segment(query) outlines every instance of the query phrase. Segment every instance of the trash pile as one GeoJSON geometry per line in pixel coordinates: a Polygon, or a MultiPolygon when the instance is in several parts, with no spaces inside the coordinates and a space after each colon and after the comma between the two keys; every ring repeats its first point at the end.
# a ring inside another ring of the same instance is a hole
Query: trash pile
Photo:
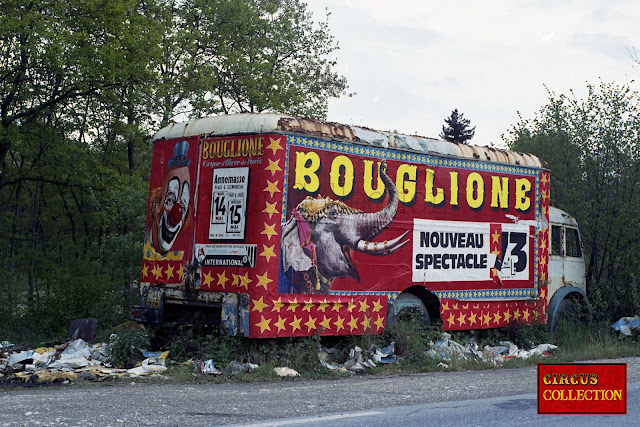
{"type": "Polygon", "coordinates": [[[395,343],[393,342],[381,349],[374,345],[367,351],[365,351],[357,345],[349,351],[349,359],[341,364],[334,364],[327,362],[330,354],[335,350],[322,347],[318,354],[321,364],[332,371],[346,374],[363,373],[368,369],[376,367],[376,363],[386,364],[396,362],[395,351],[395,343]]]}
{"type": "Polygon", "coordinates": [[[480,351],[473,338],[466,347],[452,340],[450,334],[444,333],[443,338],[434,344],[426,352],[426,354],[443,362],[441,366],[448,367],[446,363],[453,359],[474,360],[492,364],[496,366],[501,364],[506,360],[517,358],[524,359],[534,356],[551,356],[550,350],[556,349],[558,346],[551,344],[541,344],[529,350],[520,349],[517,345],[509,341],[500,341],[498,346],[486,346],[480,351]]]}
{"type": "Polygon", "coordinates": [[[627,336],[640,335],[640,316],[634,316],[632,317],[623,317],[613,324],[612,327],[614,330],[619,331],[621,335],[627,336]]]}
{"type": "MultiPolygon", "coordinates": [[[[501,341],[498,346],[485,346],[481,351],[473,339],[465,346],[451,339],[451,335],[443,332],[443,338],[435,343],[431,343],[430,348],[425,351],[425,355],[441,361],[439,366],[447,368],[452,359],[471,360],[492,364],[496,366],[501,364],[506,360],[517,358],[525,359],[534,356],[552,356],[549,351],[558,347],[552,344],[541,344],[529,350],[521,349],[516,345],[508,341],[501,341]]],[[[379,348],[374,345],[367,351],[357,346],[350,350],[349,359],[341,364],[333,364],[328,362],[328,356],[332,353],[333,349],[322,348],[318,355],[322,365],[335,372],[340,372],[348,374],[361,373],[382,363],[395,363],[403,358],[395,356],[395,343],[393,342],[384,348],[379,348]]]]}
{"type": "Polygon", "coordinates": [[[165,363],[168,351],[163,353],[140,352],[143,356],[136,365],[128,369],[113,368],[110,355],[111,344],[103,343],[89,344],[80,338],[54,347],[41,347],[32,349],[25,345],[15,345],[5,341],[0,342],[0,382],[16,382],[49,383],[56,382],[69,383],[79,379],[94,381],[100,381],[106,378],[130,378],[142,376],[150,376],[161,377],[160,373],[167,369],[165,363]]]}

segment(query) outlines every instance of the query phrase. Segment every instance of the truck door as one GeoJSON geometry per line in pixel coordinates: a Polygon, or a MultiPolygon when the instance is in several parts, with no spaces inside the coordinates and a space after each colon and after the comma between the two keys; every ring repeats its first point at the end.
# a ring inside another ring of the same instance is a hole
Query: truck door
{"type": "Polygon", "coordinates": [[[565,254],[564,263],[564,279],[565,283],[571,285],[579,287],[584,284],[585,278],[585,267],[582,255],[582,248],[578,229],[576,228],[566,226],[563,227],[564,231],[565,254]]]}

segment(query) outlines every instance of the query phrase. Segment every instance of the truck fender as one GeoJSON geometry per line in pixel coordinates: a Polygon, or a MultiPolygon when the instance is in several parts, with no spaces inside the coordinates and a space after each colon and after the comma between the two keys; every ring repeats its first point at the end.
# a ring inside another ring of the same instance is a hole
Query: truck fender
{"type": "Polygon", "coordinates": [[[549,303],[547,311],[548,315],[548,325],[551,326],[553,325],[553,320],[557,314],[559,306],[564,299],[571,293],[576,293],[580,295],[583,299],[585,303],[589,301],[584,290],[580,288],[572,286],[564,286],[556,291],[552,297],[549,303]]]}

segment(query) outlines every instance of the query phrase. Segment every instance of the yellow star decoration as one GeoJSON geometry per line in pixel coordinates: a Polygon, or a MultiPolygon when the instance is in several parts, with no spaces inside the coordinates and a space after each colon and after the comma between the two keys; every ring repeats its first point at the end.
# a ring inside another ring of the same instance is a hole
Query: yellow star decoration
{"type": "Polygon", "coordinates": [[[276,203],[278,202],[269,203],[267,200],[266,203],[266,207],[262,212],[268,214],[270,219],[271,219],[273,214],[276,214],[280,212],[276,209],[276,203]]]}
{"type": "Polygon", "coordinates": [[[174,267],[170,265],[168,265],[165,272],[167,277],[167,279],[171,279],[173,277],[174,273],[174,267]]]}
{"type": "Polygon", "coordinates": [[[503,317],[505,322],[508,323],[511,317],[512,317],[511,313],[507,310],[507,311],[503,313],[503,317]]]}
{"type": "Polygon", "coordinates": [[[159,264],[155,264],[153,268],[152,273],[156,278],[160,278],[162,275],[162,268],[159,264]]]}
{"type": "Polygon", "coordinates": [[[379,314],[378,317],[376,321],[374,323],[376,326],[378,330],[383,328],[384,326],[383,320],[384,322],[384,320],[379,314]]]}
{"type": "Polygon", "coordinates": [[[540,248],[543,252],[547,247],[546,240],[544,239],[541,240],[540,248]]]}
{"type": "Polygon", "coordinates": [[[334,323],[334,324],[337,328],[337,331],[339,331],[344,328],[343,323],[344,323],[344,319],[342,317],[338,316],[338,318],[334,323]]]}
{"type": "Polygon", "coordinates": [[[213,280],[213,276],[209,273],[205,273],[203,276],[203,285],[206,286],[210,286],[210,285],[213,280]]]}
{"type": "Polygon", "coordinates": [[[462,309],[467,310],[469,309],[469,303],[468,303],[464,305],[463,304],[462,309]]]}
{"type": "Polygon", "coordinates": [[[297,330],[301,330],[300,321],[301,323],[302,318],[297,318],[294,314],[294,318],[293,320],[290,324],[292,327],[292,332],[294,332],[297,330]]]}
{"type": "Polygon", "coordinates": [[[339,302],[335,302],[334,301],[332,310],[338,312],[343,305],[343,304],[339,302]]]}
{"type": "Polygon", "coordinates": [[[278,187],[278,180],[277,180],[274,182],[267,180],[267,187],[262,191],[269,192],[271,196],[272,197],[273,197],[275,192],[280,192],[280,190],[278,187]]]}
{"type": "Polygon", "coordinates": [[[492,254],[496,256],[496,257],[500,255],[500,251],[497,249],[493,250],[495,251],[491,251],[492,254]]]}
{"type": "Polygon", "coordinates": [[[450,310],[449,305],[448,307],[448,302],[446,302],[442,304],[441,307],[442,312],[450,310]]]}
{"type": "Polygon", "coordinates": [[[519,310],[516,310],[513,315],[513,316],[516,321],[516,322],[520,320],[519,319],[521,315],[519,310]]]}
{"type": "Polygon", "coordinates": [[[296,308],[301,304],[297,303],[297,299],[295,297],[294,300],[288,303],[288,307],[287,310],[290,311],[294,311],[295,313],[296,308]]]}
{"type": "Polygon", "coordinates": [[[224,270],[222,274],[218,273],[217,275],[218,280],[217,284],[223,288],[224,290],[227,281],[230,280],[226,277],[226,273],[224,270]]]}
{"type": "Polygon", "coordinates": [[[502,316],[501,316],[499,312],[495,312],[493,316],[494,316],[494,321],[495,323],[499,323],[501,319],[502,316]]]}
{"type": "Polygon", "coordinates": [[[270,159],[268,160],[270,165],[265,168],[265,170],[267,170],[271,172],[273,177],[275,175],[276,171],[282,171],[281,167],[279,165],[279,160],[274,161],[270,159]]]}
{"type": "Polygon", "coordinates": [[[248,290],[248,286],[252,281],[248,276],[249,272],[246,272],[245,275],[241,276],[239,276],[240,281],[239,286],[242,287],[243,287],[248,290]]]}
{"type": "Polygon", "coordinates": [[[464,325],[466,322],[466,314],[462,313],[461,312],[458,318],[458,322],[460,326],[464,325]]]}
{"type": "Polygon", "coordinates": [[[309,320],[304,324],[306,325],[308,329],[307,332],[309,332],[313,329],[316,329],[316,324],[315,326],[316,318],[310,317],[309,316],[309,320]]]}
{"type": "Polygon", "coordinates": [[[540,265],[544,267],[546,265],[547,261],[546,262],[546,257],[540,257],[540,265]]]}
{"type": "Polygon", "coordinates": [[[325,329],[329,329],[330,327],[330,319],[325,316],[324,315],[322,322],[320,322],[320,326],[324,328],[325,329]]]}
{"type": "Polygon", "coordinates": [[[148,275],[148,267],[149,269],[148,265],[144,265],[143,269],[142,270],[142,276],[145,277],[148,275]]]}
{"type": "Polygon", "coordinates": [[[264,256],[267,260],[267,262],[269,262],[271,258],[276,256],[274,252],[274,246],[276,245],[268,246],[263,244],[263,252],[260,253],[260,256],[264,256]]]}
{"type": "Polygon", "coordinates": [[[543,209],[543,214],[546,215],[548,214],[548,206],[544,205],[546,206],[543,206],[542,211],[543,209]]]}
{"type": "Polygon", "coordinates": [[[268,284],[273,281],[272,279],[268,278],[267,273],[266,271],[263,275],[257,275],[256,273],[256,277],[258,280],[258,284],[257,282],[256,287],[260,286],[264,287],[265,290],[267,290],[268,284]]]}
{"type": "Polygon", "coordinates": [[[180,265],[180,267],[177,272],[179,278],[182,278],[184,273],[184,266],[182,265],[180,265]]]}
{"type": "Polygon", "coordinates": [[[378,300],[373,302],[374,304],[372,312],[379,312],[382,308],[383,307],[381,303],[380,305],[380,300],[378,300]]]}
{"type": "Polygon", "coordinates": [[[263,309],[269,306],[267,305],[269,304],[264,303],[263,300],[264,297],[260,297],[258,300],[254,299],[253,302],[254,305],[252,311],[257,311],[261,313],[262,313],[263,309]]]}
{"type": "Polygon", "coordinates": [[[547,179],[547,175],[545,174],[541,174],[541,181],[542,183],[546,183],[548,181],[547,179]]]}
{"type": "Polygon", "coordinates": [[[279,149],[283,149],[282,148],[280,145],[281,138],[280,140],[279,138],[275,139],[270,137],[269,140],[270,140],[270,144],[265,148],[267,149],[271,149],[274,155],[279,149]]]}
{"type": "Polygon", "coordinates": [[[496,230],[491,236],[493,240],[494,243],[497,243],[499,239],[500,235],[500,233],[496,230]]]}
{"type": "Polygon", "coordinates": [[[278,234],[275,230],[275,228],[276,224],[270,225],[264,223],[265,229],[260,233],[267,235],[268,240],[270,241],[271,237],[278,234]]]}
{"type": "Polygon", "coordinates": [[[355,317],[351,316],[351,320],[346,324],[349,326],[350,326],[350,331],[353,332],[353,330],[357,328],[357,320],[355,317]]]}
{"type": "Polygon", "coordinates": [[[455,322],[455,316],[452,312],[447,320],[449,322],[449,326],[453,326],[455,322]]]}
{"type": "Polygon", "coordinates": [[[310,312],[312,307],[314,306],[314,302],[311,300],[307,301],[305,301],[305,305],[304,306],[303,311],[307,311],[310,312]]]}
{"type": "Polygon", "coordinates": [[[357,306],[351,302],[348,302],[347,309],[349,312],[353,312],[351,311],[357,306]]]}
{"type": "Polygon", "coordinates": [[[486,314],[482,314],[481,316],[483,320],[482,319],[482,324],[489,325],[490,319],[490,317],[488,313],[484,313],[486,314]]]}
{"type": "Polygon", "coordinates": [[[265,317],[263,316],[261,316],[261,322],[258,323],[257,326],[260,327],[262,334],[266,330],[270,331],[270,323],[271,319],[265,319],[265,317]]]}
{"type": "Polygon", "coordinates": [[[318,307],[318,311],[320,311],[324,312],[326,309],[330,304],[328,303],[326,298],[321,302],[318,307]]]}
{"type": "Polygon", "coordinates": [[[453,304],[452,309],[454,310],[458,310],[459,308],[459,303],[455,302],[457,303],[453,304]]]}
{"type": "Polygon", "coordinates": [[[285,303],[282,302],[280,297],[277,301],[273,301],[274,306],[273,304],[272,312],[275,311],[280,312],[281,307],[284,306],[285,303]]]}
{"type": "Polygon", "coordinates": [[[529,319],[530,314],[528,309],[526,309],[523,313],[523,318],[526,323],[527,321],[528,323],[529,319]]]}
{"type": "Polygon", "coordinates": [[[285,319],[281,318],[283,317],[278,316],[278,323],[277,321],[274,325],[278,328],[278,332],[280,332],[284,329],[286,328],[285,323],[285,319]]]}
{"type": "Polygon", "coordinates": [[[472,313],[469,317],[469,324],[471,325],[475,324],[477,320],[476,318],[476,314],[477,313],[473,312],[472,313]]]}
{"type": "Polygon", "coordinates": [[[369,308],[369,306],[366,301],[360,301],[360,307],[359,312],[366,312],[369,308]]]}
{"type": "Polygon", "coordinates": [[[240,276],[235,274],[232,274],[233,279],[232,284],[232,286],[238,286],[238,285],[240,281],[240,276]]]}
{"type": "Polygon", "coordinates": [[[370,328],[371,327],[370,323],[370,319],[366,316],[364,316],[364,320],[361,323],[365,330],[370,328]]]}

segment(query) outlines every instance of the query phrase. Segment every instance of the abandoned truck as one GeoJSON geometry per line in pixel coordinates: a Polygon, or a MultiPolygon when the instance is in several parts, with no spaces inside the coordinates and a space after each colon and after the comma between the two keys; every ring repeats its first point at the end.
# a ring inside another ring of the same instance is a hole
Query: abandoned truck
{"type": "Polygon", "coordinates": [[[514,152],[274,114],[239,114],[203,118],[163,128],[155,135],[142,272],[140,305],[132,308],[132,318],[138,322],[157,324],[187,320],[218,326],[223,334],[257,337],[376,334],[407,311],[417,312],[427,322],[440,318],[445,330],[503,327],[513,323],[554,323],[559,313],[586,298],[584,262],[577,223],[568,214],[549,206],[550,171],[539,157],[514,152]]]}

